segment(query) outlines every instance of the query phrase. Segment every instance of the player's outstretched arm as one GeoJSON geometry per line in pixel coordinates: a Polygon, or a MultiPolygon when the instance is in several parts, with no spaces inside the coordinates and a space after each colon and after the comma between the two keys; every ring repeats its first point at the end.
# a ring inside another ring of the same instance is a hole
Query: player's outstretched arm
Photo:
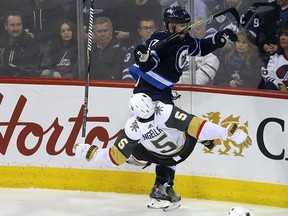
{"type": "Polygon", "coordinates": [[[238,128],[237,124],[232,123],[230,124],[225,128],[222,127],[216,124],[209,122],[205,122],[199,134],[199,135],[198,139],[203,140],[212,140],[220,138],[220,139],[225,140],[229,139],[233,141],[237,144],[239,145],[243,145],[246,147],[250,146],[252,143],[251,139],[248,134],[243,131],[242,129],[238,128]]]}
{"type": "Polygon", "coordinates": [[[98,149],[98,147],[94,145],[86,144],[76,144],[74,145],[75,153],[75,157],[79,159],[84,159],[88,161],[93,161],[93,157],[94,158],[96,157],[96,153],[98,149]]]}
{"type": "Polygon", "coordinates": [[[75,157],[81,160],[83,160],[90,163],[101,163],[101,165],[112,166],[116,166],[121,165],[116,163],[115,162],[112,157],[111,159],[110,152],[113,151],[114,147],[110,148],[106,148],[100,149],[95,145],[85,144],[75,144],[74,147],[75,157]]]}

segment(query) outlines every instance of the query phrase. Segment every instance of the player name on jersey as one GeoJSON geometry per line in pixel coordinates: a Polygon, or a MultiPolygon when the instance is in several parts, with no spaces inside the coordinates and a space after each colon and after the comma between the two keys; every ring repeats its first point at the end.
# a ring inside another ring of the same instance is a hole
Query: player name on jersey
{"type": "Polygon", "coordinates": [[[163,132],[163,130],[157,127],[155,128],[154,128],[148,131],[147,133],[143,134],[144,141],[145,140],[151,139],[157,136],[163,132]]]}

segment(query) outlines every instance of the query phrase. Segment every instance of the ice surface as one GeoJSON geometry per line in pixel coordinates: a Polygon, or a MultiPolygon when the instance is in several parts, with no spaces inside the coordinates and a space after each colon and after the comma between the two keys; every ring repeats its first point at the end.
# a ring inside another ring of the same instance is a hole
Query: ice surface
{"type": "Polygon", "coordinates": [[[193,199],[182,199],[182,206],[178,209],[173,211],[165,212],[161,210],[149,209],[146,206],[149,201],[148,195],[123,194],[115,193],[89,192],[39,189],[10,189],[2,188],[0,191],[0,215],[3,216],[84,216],[115,216],[124,215],[143,216],[159,216],[163,215],[184,216],[225,216],[232,206],[240,206],[251,209],[255,212],[257,216],[288,216],[288,208],[281,208],[262,206],[243,204],[225,202],[209,201],[193,199]]]}

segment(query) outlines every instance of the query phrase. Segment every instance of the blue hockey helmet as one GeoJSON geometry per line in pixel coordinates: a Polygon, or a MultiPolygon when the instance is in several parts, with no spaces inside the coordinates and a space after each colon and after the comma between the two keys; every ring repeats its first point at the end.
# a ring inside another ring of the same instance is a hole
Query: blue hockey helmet
{"type": "Polygon", "coordinates": [[[184,9],[179,6],[171,6],[166,9],[163,16],[163,20],[166,24],[167,22],[174,23],[189,23],[191,20],[189,13],[184,9]]]}

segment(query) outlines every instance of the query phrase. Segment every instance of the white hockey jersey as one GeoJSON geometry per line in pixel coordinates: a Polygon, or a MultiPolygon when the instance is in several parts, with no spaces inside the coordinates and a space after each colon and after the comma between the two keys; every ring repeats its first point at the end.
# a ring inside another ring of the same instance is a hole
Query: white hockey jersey
{"type": "Polygon", "coordinates": [[[218,138],[226,139],[227,135],[225,129],[218,125],[206,121],[186,112],[178,107],[169,104],[165,104],[161,102],[157,102],[157,103],[154,115],[148,119],[139,119],[135,116],[131,116],[127,121],[125,125],[125,130],[120,134],[112,147],[107,149],[98,149],[96,156],[92,161],[104,161],[109,165],[119,165],[125,163],[135,148],[140,143],[149,151],[159,155],[175,157],[176,154],[182,150],[183,146],[191,143],[187,143],[192,140],[187,138],[188,135],[197,139],[208,140],[212,140],[218,138]]]}
{"type": "Polygon", "coordinates": [[[281,54],[276,53],[272,56],[271,56],[267,65],[267,68],[262,68],[262,74],[263,78],[267,81],[272,82],[276,85],[275,86],[279,88],[278,84],[284,84],[286,87],[287,89],[288,85],[288,58],[281,54]]]}

